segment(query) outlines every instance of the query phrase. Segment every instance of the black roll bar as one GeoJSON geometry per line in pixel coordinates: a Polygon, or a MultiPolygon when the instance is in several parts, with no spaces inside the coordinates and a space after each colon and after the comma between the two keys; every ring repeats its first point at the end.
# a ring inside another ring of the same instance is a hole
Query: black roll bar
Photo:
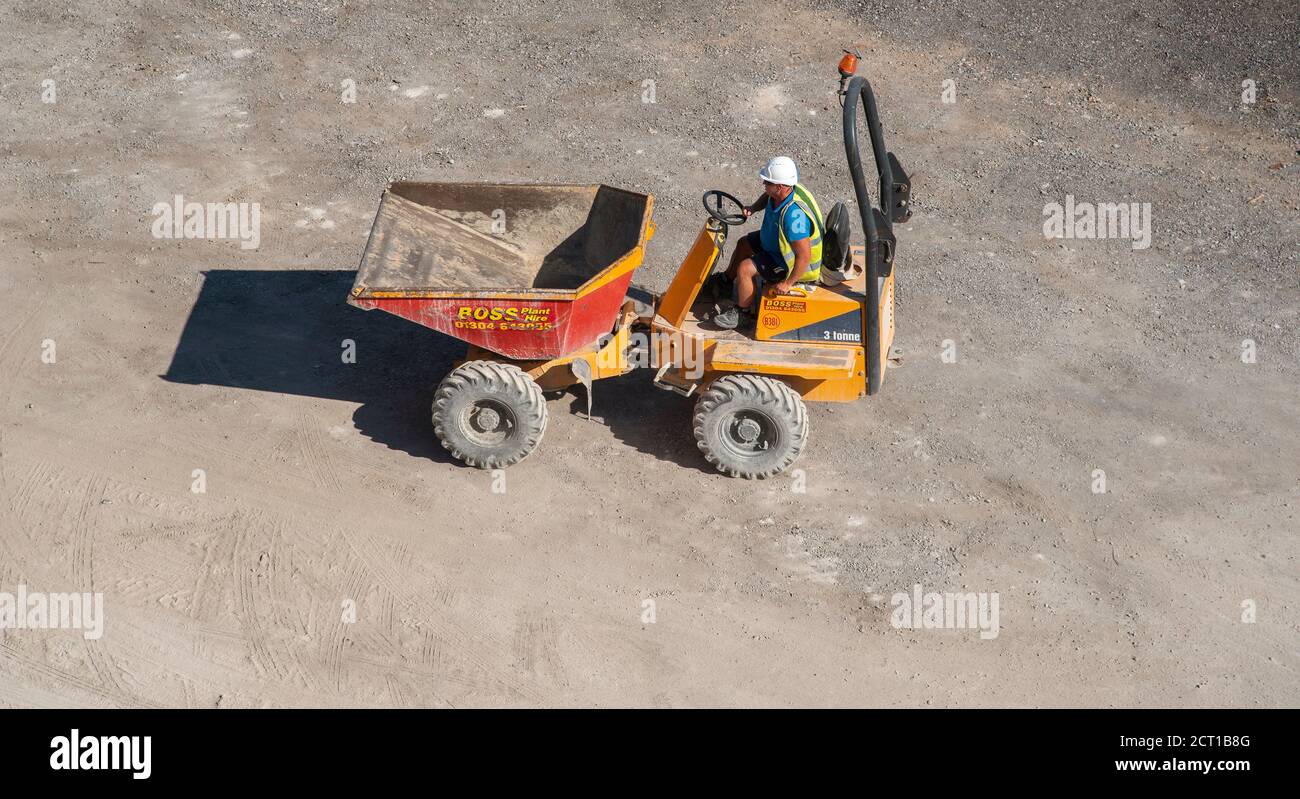
{"type": "Polygon", "coordinates": [[[888,220],[891,211],[895,206],[893,170],[885,146],[874,94],[866,77],[853,76],[842,91],[844,146],[866,240],[866,256],[867,294],[865,355],[867,370],[867,393],[872,396],[880,390],[882,378],[880,298],[882,278],[887,275],[884,254],[880,245],[882,239],[892,240],[892,232],[888,220]],[[864,177],[857,134],[857,112],[860,102],[863,106],[879,181],[881,216],[875,214],[864,177]],[[878,225],[885,226],[884,237],[878,225]]]}

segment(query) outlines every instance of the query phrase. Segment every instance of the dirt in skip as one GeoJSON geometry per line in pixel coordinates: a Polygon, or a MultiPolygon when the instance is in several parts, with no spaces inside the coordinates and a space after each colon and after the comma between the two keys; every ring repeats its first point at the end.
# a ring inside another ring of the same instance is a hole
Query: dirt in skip
{"type": "Polygon", "coordinates": [[[402,2],[366,16],[321,7],[274,14],[255,4],[218,2],[196,18],[111,3],[73,4],[64,19],[31,2],[14,7],[1,51],[8,114],[0,170],[19,200],[0,210],[0,553],[0,590],[103,591],[106,631],[0,631],[1,705],[1295,705],[1297,636],[1298,286],[1295,59],[1278,58],[1296,23],[1269,5],[1247,12],[1164,15],[1123,3],[1104,19],[1046,14],[988,15],[989,3],[790,5],[700,18],[687,3],[524,10],[487,3],[436,15],[402,2]],[[709,472],[690,435],[691,402],[653,389],[643,373],[596,384],[594,421],[578,416],[581,397],[556,395],[542,448],[503,479],[457,466],[432,441],[428,402],[460,347],[429,331],[343,304],[381,194],[390,179],[602,183],[655,194],[657,232],[637,282],[664,288],[704,220],[698,197],[709,187],[757,197],[756,169],[772,154],[791,154],[822,206],[849,197],[833,71],[842,46],[857,48],[878,95],[889,144],[915,177],[916,217],[899,228],[897,366],[879,398],[810,408],[812,438],[795,475],[753,484],[709,472]],[[178,195],[197,202],[259,202],[262,244],[152,238],[152,207],[178,195]],[[926,591],[999,593],[1000,633],[894,628],[892,598],[920,584],[926,591]],[[1151,246],[1120,239],[1044,239],[1043,209],[1070,196],[1078,201],[1151,203],[1151,246]],[[1243,78],[1258,82],[1256,103],[1242,104],[1243,78]],[[1227,35],[1263,46],[1225,49],[1227,35]],[[1005,20],[972,31],[968,18],[1005,20]]]}

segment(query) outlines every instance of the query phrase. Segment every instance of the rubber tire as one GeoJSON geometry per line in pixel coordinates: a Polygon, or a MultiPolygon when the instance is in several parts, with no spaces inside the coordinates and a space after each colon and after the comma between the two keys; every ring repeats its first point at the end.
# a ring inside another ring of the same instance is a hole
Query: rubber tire
{"type": "Polygon", "coordinates": [[[797,460],[807,441],[809,430],[808,416],[802,398],[784,382],[751,374],[737,374],[723,377],[715,381],[699,396],[693,416],[693,428],[697,444],[707,460],[719,470],[731,476],[749,479],[764,479],[785,471],[797,460]],[[767,417],[773,424],[773,432],[778,434],[777,443],[769,450],[757,456],[742,456],[727,445],[723,439],[726,421],[738,411],[755,411],[767,417]]]}
{"type": "Polygon", "coordinates": [[[516,365],[492,361],[471,361],[458,366],[443,379],[434,396],[432,412],[435,433],[444,448],[459,460],[470,466],[482,469],[503,468],[523,460],[537,447],[544,433],[548,419],[546,402],[540,386],[516,365]],[[473,441],[461,425],[468,422],[468,408],[482,399],[490,399],[507,407],[516,420],[516,426],[499,445],[486,445],[473,441]]]}

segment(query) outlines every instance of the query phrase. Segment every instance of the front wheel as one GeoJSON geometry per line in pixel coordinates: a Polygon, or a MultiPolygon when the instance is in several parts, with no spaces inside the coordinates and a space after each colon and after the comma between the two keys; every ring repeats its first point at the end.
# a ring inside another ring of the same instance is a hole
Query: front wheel
{"type": "Polygon", "coordinates": [[[435,394],[432,411],[435,433],[443,446],[456,458],[473,467],[485,469],[501,468],[519,462],[536,448],[544,433],[548,418],[545,399],[538,384],[517,366],[493,361],[470,361],[456,368],[444,378],[435,394]]]}
{"type": "Polygon", "coordinates": [[[693,419],[694,436],[705,458],[719,470],[734,477],[763,479],[781,473],[794,463],[806,443],[809,425],[805,406],[800,396],[787,385],[774,379],[748,374],[722,376],[698,397],[693,419]]]}

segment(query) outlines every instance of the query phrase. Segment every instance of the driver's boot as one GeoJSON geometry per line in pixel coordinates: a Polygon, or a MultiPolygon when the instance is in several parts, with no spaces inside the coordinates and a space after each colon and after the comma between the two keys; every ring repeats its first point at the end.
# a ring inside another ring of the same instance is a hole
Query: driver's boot
{"type": "Polygon", "coordinates": [[[735,330],[741,326],[742,321],[746,323],[744,328],[749,328],[756,318],[754,310],[749,308],[741,308],[733,302],[722,303],[722,310],[711,319],[712,323],[722,329],[735,330]]]}

